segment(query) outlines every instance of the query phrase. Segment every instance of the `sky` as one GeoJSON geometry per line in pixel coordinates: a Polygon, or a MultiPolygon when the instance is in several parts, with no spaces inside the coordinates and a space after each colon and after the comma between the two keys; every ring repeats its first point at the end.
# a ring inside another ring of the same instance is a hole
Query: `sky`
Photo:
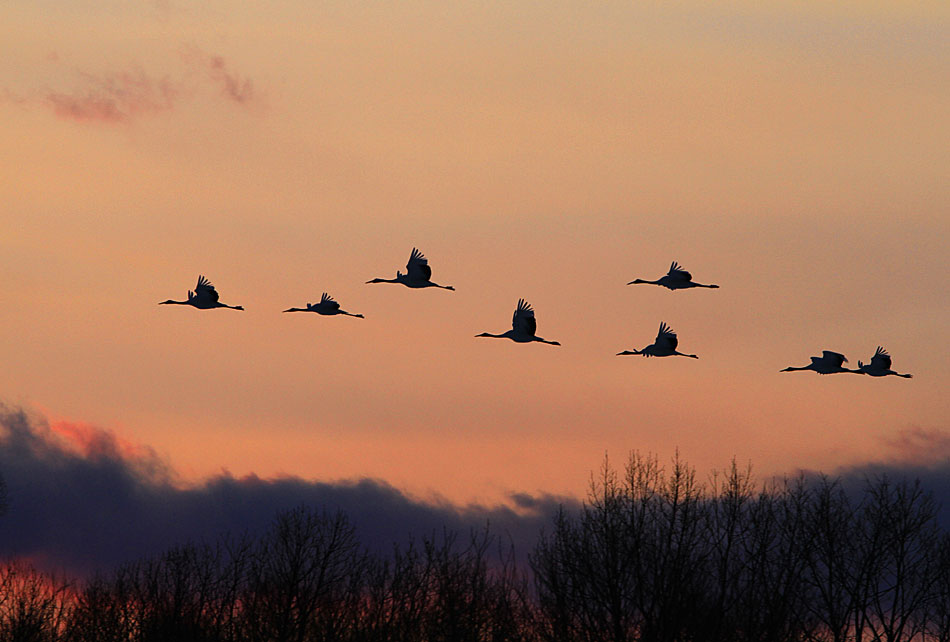
{"type": "Polygon", "coordinates": [[[631,450],[682,457],[704,474],[737,459],[767,476],[800,469],[833,470],[926,455],[928,466],[948,460],[950,261],[950,10],[944,2],[819,2],[495,3],[281,1],[270,4],[44,0],[0,5],[0,399],[12,413],[23,409],[58,447],[88,454],[88,434],[109,434],[124,454],[150,452],[179,488],[200,488],[214,479],[296,480],[337,485],[369,480],[417,500],[509,506],[513,497],[581,497],[605,454],[621,462],[631,450]],[[913,379],[778,372],[829,349],[866,362],[881,344],[913,379]],[[436,282],[455,286],[455,292],[364,282],[403,269],[413,246],[426,253],[436,282]],[[519,297],[535,306],[539,335],[561,345],[521,345],[474,335],[507,330],[519,297]],[[241,312],[156,305],[193,287],[201,273],[241,312]],[[680,349],[700,359],[617,357],[615,353],[652,343],[661,320],[678,332],[680,349]],[[660,277],[674,260],[719,290],[670,291],[626,282],[660,277]],[[366,319],[286,313],[325,292],[366,319]]]}

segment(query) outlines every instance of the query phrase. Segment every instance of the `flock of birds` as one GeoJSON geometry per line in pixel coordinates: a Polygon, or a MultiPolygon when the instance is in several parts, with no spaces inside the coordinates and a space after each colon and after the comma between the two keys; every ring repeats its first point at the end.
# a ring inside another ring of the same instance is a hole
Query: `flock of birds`
{"type": "MultiPolygon", "coordinates": [[[[858,369],[849,369],[842,366],[848,361],[841,353],[825,350],[820,357],[812,357],[809,365],[798,367],[789,366],[779,372],[811,370],[820,374],[851,373],[880,377],[890,375],[911,379],[912,374],[902,374],[891,370],[891,357],[885,349],[879,346],[868,364],[858,362],[858,369]]],[[[513,316],[511,329],[499,334],[484,332],[475,337],[504,338],[519,343],[539,342],[559,346],[559,342],[544,339],[536,335],[537,324],[533,307],[523,299],[519,300],[513,316]]],[[[441,285],[431,281],[432,271],[425,256],[417,249],[413,248],[404,274],[398,270],[394,279],[376,278],[365,283],[393,283],[416,289],[432,287],[455,291],[453,286],[441,285]]],[[[654,343],[639,350],[624,350],[616,356],[639,355],[650,357],[682,356],[698,359],[697,355],[677,351],[678,341],[676,333],[662,321],[654,343]]],[[[195,289],[188,291],[187,299],[182,301],[166,300],[159,304],[189,305],[199,309],[227,308],[244,311],[244,307],[228,305],[221,302],[214,286],[203,276],[199,276],[195,289]]],[[[709,285],[693,282],[691,274],[674,261],[667,274],[654,281],[639,279],[629,282],[628,285],[643,284],[657,285],[672,290],[695,288],[719,288],[714,284],[709,285]]],[[[305,308],[289,308],[283,312],[313,312],[324,316],[343,315],[364,318],[363,314],[354,314],[341,309],[340,304],[325,292],[318,303],[307,303],[305,308]]]]}

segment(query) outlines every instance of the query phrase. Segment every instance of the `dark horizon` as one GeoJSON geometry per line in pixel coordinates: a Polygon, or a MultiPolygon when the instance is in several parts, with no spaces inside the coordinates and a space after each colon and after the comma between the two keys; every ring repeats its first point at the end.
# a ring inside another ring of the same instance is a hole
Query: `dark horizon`
{"type": "Polygon", "coordinates": [[[464,531],[447,527],[376,550],[343,511],[302,505],[277,512],[262,532],[227,533],[211,540],[187,541],[100,572],[85,581],[47,574],[17,560],[0,561],[0,634],[45,642],[73,640],[248,642],[266,640],[426,641],[495,640],[542,642],[581,640],[596,642],[708,641],[831,642],[869,637],[897,642],[944,640],[950,633],[950,532],[939,524],[934,497],[915,482],[878,476],[850,495],[841,480],[804,476],[759,487],[750,472],[734,465],[707,485],[697,481],[694,470],[677,458],[665,468],[654,456],[632,453],[621,470],[604,462],[582,507],[561,507],[519,560],[515,538],[487,524],[464,531]]]}

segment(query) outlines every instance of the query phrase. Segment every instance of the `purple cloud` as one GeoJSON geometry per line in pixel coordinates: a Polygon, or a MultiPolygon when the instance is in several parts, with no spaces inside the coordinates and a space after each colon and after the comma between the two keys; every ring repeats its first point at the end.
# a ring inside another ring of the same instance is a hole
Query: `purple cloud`
{"type": "MultiPolygon", "coordinates": [[[[930,429],[916,426],[897,431],[896,436],[882,439],[886,449],[878,460],[839,467],[830,473],[830,477],[838,480],[846,491],[858,502],[862,499],[868,483],[884,477],[893,480],[919,480],[923,489],[932,495],[940,508],[937,519],[943,528],[950,529],[950,432],[935,428],[930,429]]],[[[800,471],[808,479],[818,479],[820,471],[806,469],[800,471]]]]}

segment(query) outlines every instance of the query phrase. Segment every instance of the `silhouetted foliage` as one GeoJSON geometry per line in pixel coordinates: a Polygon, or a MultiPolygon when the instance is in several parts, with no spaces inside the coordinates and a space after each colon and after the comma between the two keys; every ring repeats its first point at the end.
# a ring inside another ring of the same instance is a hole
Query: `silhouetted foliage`
{"type": "Polygon", "coordinates": [[[24,563],[11,562],[0,567],[0,642],[50,642],[60,639],[66,620],[67,594],[68,585],[62,581],[43,573],[24,563]]]}
{"type": "Polygon", "coordinates": [[[726,640],[882,640],[947,639],[950,591],[947,540],[937,528],[935,504],[917,483],[894,483],[885,478],[868,481],[863,496],[855,501],[834,480],[787,480],[756,489],[750,473],[734,466],[704,486],[696,484],[694,471],[676,459],[667,474],[654,458],[632,455],[622,478],[605,463],[600,475],[592,484],[587,503],[576,518],[558,513],[551,533],[542,536],[531,558],[540,619],[536,633],[545,640],[649,641],[726,640]]]}
{"type": "Polygon", "coordinates": [[[464,535],[450,530],[394,546],[388,554],[369,553],[344,513],[326,514],[303,507],[278,514],[265,535],[180,545],[156,557],[133,562],[81,583],[71,583],[15,561],[0,566],[0,642],[152,642],[467,641],[722,642],[950,641],[950,536],[938,528],[936,504],[918,483],[868,478],[862,492],[851,493],[830,478],[780,480],[758,486],[750,472],[734,465],[700,484],[694,470],[676,458],[666,470],[655,457],[633,454],[621,473],[605,464],[591,483],[587,501],[575,514],[560,509],[523,566],[516,563],[514,549],[485,528],[464,535]]]}

